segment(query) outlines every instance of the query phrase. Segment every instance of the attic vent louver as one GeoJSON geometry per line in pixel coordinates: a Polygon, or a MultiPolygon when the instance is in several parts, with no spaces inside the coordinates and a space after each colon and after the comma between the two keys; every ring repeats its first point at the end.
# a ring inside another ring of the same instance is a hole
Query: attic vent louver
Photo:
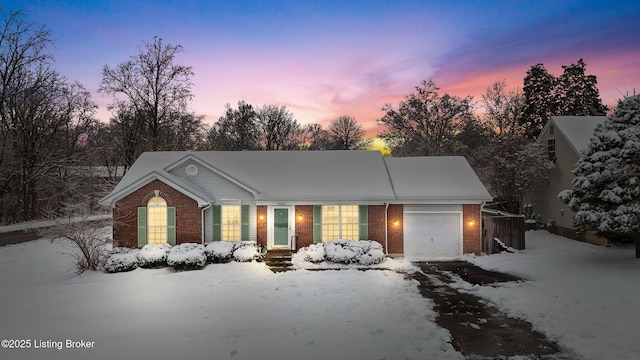
{"type": "Polygon", "coordinates": [[[195,165],[191,164],[186,167],[185,171],[188,176],[196,176],[198,173],[198,167],[195,165]]]}

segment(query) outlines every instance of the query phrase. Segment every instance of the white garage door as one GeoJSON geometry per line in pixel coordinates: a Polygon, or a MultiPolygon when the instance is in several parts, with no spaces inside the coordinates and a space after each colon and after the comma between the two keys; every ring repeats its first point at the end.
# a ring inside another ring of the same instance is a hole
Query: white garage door
{"type": "Polygon", "coordinates": [[[405,258],[413,260],[419,260],[441,258],[453,258],[460,257],[462,252],[461,213],[404,213],[404,254],[405,258]]]}

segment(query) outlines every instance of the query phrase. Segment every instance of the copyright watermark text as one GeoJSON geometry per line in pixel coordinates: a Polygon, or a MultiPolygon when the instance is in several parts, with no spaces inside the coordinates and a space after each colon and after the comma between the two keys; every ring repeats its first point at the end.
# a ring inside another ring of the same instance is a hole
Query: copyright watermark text
{"type": "Polygon", "coordinates": [[[31,339],[2,339],[1,343],[2,349],[53,349],[57,350],[68,349],[91,349],[95,347],[95,341],[77,340],[66,339],[64,340],[53,340],[31,339]]]}

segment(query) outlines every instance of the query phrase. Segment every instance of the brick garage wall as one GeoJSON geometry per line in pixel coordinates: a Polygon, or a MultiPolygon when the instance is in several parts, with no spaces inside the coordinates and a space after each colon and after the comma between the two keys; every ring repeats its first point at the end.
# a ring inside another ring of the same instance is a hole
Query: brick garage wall
{"type": "Polygon", "coordinates": [[[400,255],[404,253],[403,246],[403,204],[391,204],[388,209],[387,219],[388,233],[388,253],[391,255],[400,255]]]}
{"type": "Polygon", "coordinates": [[[296,247],[298,249],[313,244],[313,205],[295,205],[295,222],[296,220],[295,229],[297,238],[297,242],[296,247]]]}
{"type": "Polygon", "coordinates": [[[257,206],[257,212],[256,216],[257,216],[256,222],[257,226],[257,243],[266,247],[267,245],[267,206],[262,206],[257,206]]]}
{"type": "Polygon", "coordinates": [[[385,246],[385,205],[368,205],[368,236],[369,240],[376,241],[385,246]]]}
{"type": "Polygon", "coordinates": [[[472,204],[463,205],[463,253],[473,253],[477,255],[481,255],[482,248],[481,227],[481,210],[480,205],[472,204]]]}
{"type": "Polygon", "coordinates": [[[158,180],[154,180],[132,193],[117,202],[113,210],[113,216],[114,222],[113,235],[114,241],[118,246],[137,247],[137,207],[146,207],[149,200],[155,195],[157,189],[159,196],[166,200],[168,206],[176,208],[176,244],[191,242],[196,243],[201,243],[202,239],[201,230],[202,232],[201,210],[198,206],[197,202],[162,182],[158,180]]]}

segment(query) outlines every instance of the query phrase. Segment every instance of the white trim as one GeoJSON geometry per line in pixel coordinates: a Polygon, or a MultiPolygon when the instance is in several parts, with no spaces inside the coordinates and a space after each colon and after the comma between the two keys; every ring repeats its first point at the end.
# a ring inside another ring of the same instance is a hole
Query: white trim
{"type": "Polygon", "coordinates": [[[267,250],[276,249],[295,249],[296,243],[295,245],[293,237],[295,234],[295,206],[291,205],[269,205],[267,208],[267,250]],[[274,209],[288,209],[289,220],[288,243],[286,246],[274,246],[274,209]]]}
{"type": "Polygon", "coordinates": [[[120,190],[116,193],[112,193],[105,197],[99,200],[98,204],[105,205],[110,205],[114,207],[115,203],[153,181],[158,180],[173,188],[184,195],[196,201],[199,207],[204,207],[210,204],[211,200],[204,194],[199,194],[200,191],[196,189],[190,189],[190,184],[185,184],[178,178],[166,172],[153,171],[126,187],[120,190]]]}

